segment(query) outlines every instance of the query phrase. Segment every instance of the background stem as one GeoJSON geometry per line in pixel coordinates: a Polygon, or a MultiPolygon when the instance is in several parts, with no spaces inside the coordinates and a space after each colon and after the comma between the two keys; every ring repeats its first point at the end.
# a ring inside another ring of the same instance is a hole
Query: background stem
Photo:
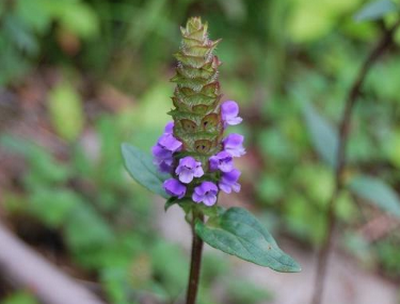
{"type": "Polygon", "coordinates": [[[191,226],[192,230],[193,239],[192,240],[192,248],[191,257],[190,272],[188,284],[188,288],[186,304],[195,304],[196,300],[199,282],[201,265],[203,242],[200,237],[196,234],[195,229],[195,223],[197,219],[203,222],[204,220],[204,215],[200,212],[199,212],[194,209],[193,212],[193,218],[191,226]]]}
{"type": "Polygon", "coordinates": [[[343,175],[346,164],[346,151],[352,115],[356,102],[360,94],[360,90],[367,75],[370,69],[377,60],[384,52],[388,48],[393,44],[393,35],[400,24],[400,20],[390,29],[385,31],[379,42],[366,59],[359,72],[348,93],[339,129],[339,138],[336,162],[335,181],[335,187],[328,204],[327,219],[327,235],[319,253],[318,260],[314,296],[313,294],[312,304],[321,304],[325,283],[326,272],[329,255],[332,247],[332,243],[336,222],[335,206],[341,191],[342,191],[344,182],[343,175]]]}

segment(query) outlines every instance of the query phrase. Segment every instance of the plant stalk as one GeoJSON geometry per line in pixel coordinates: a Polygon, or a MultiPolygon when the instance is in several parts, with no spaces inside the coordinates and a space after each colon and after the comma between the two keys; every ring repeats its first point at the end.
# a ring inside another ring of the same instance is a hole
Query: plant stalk
{"type": "Polygon", "coordinates": [[[339,128],[339,138],[336,162],[335,181],[335,187],[328,204],[327,219],[327,234],[318,256],[318,260],[314,294],[311,304],[321,304],[324,290],[327,267],[329,256],[332,246],[337,219],[335,213],[337,200],[344,187],[344,173],[346,165],[346,149],[349,135],[352,116],[356,103],[361,92],[361,88],[368,73],[373,65],[388,48],[393,45],[393,35],[400,25],[400,19],[393,27],[385,31],[380,40],[364,62],[348,93],[342,117],[339,128]]]}
{"type": "Polygon", "coordinates": [[[196,220],[204,221],[204,215],[200,212],[199,212],[194,209],[193,212],[193,217],[191,225],[193,238],[192,241],[191,262],[190,267],[190,273],[189,277],[186,304],[195,304],[198,290],[200,276],[201,264],[202,255],[203,243],[202,239],[196,234],[195,230],[195,226],[196,220]]]}

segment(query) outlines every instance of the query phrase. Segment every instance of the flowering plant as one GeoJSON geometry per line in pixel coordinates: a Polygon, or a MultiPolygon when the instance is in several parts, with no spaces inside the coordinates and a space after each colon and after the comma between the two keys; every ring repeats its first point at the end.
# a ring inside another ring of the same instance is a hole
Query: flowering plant
{"type": "Polygon", "coordinates": [[[213,41],[208,38],[207,23],[203,24],[200,18],[190,18],[185,28],[181,28],[183,38],[179,52],[174,55],[178,61],[176,74],[171,80],[177,84],[172,99],[174,109],[168,113],[174,119],[165,126],[164,132],[153,147],[151,156],[127,144],[123,144],[122,151],[128,171],[135,180],[150,190],[167,199],[165,210],[176,203],[186,211],[186,218],[193,228],[193,238],[192,259],[187,303],[194,303],[197,289],[203,241],[215,248],[248,261],[282,272],[298,272],[301,268],[293,259],[282,251],[267,230],[247,210],[240,208],[231,208],[227,210],[217,205],[219,192],[231,193],[240,191],[239,179],[241,172],[234,167],[233,159],[243,156],[246,152],[243,146],[244,139],[242,135],[233,133],[224,137],[224,131],[230,125],[239,125],[243,121],[239,114],[239,105],[234,101],[221,102],[220,86],[218,80],[218,68],[221,63],[214,52],[220,40],[213,41]],[[204,216],[208,217],[207,223],[204,222],[204,216]]]}

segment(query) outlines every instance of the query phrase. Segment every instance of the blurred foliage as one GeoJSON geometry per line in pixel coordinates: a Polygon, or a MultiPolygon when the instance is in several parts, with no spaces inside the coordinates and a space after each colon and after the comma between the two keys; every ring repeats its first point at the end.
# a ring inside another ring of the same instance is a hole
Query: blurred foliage
{"type": "MultiPolygon", "coordinates": [[[[51,131],[60,138],[66,153],[60,156],[34,143],[9,135],[3,135],[0,145],[24,159],[27,170],[22,174],[18,192],[11,189],[4,194],[3,203],[10,217],[22,214],[33,218],[46,228],[57,233],[65,244],[68,259],[80,267],[83,274],[101,282],[111,303],[139,303],[143,297],[150,297],[164,303],[183,296],[187,277],[187,258],[181,247],[162,240],[154,221],[155,210],[152,198],[137,185],[129,181],[123,169],[119,148],[121,142],[128,141],[145,150],[149,149],[167,121],[173,87],[168,81],[175,63],[172,56],[179,46],[179,27],[189,16],[198,15],[209,22],[212,39],[224,38],[217,51],[223,63],[220,78],[224,96],[240,103],[245,122],[239,131],[247,135],[248,163],[243,163],[243,195],[275,228],[310,246],[319,245],[324,235],[325,213],[334,184],[332,172],[336,132],[346,94],[364,58],[376,42],[384,26],[389,26],[400,16],[394,10],[400,1],[382,1],[374,10],[363,0],[280,0],[258,1],[230,0],[114,0],[6,0],[0,2],[0,94],[5,90],[18,93],[28,77],[39,78],[48,67],[56,68],[62,79],[52,79],[40,106],[51,131]],[[130,101],[122,107],[99,105],[105,83],[130,101]],[[355,22],[352,17],[357,12],[357,19],[373,20],[368,22],[355,22]],[[88,139],[93,139],[95,148],[87,148],[88,139]],[[98,106],[102,111],[93,111],[93,102],[98,106]]],[[[341,227],[350,237],[344,238],[347,248],[362,259],[369,253],[387,275],[400,278],[399,235],[391,235],[371,244],[357,231],[367,220],[380,215],[379,204],[389,213],[397,209],[400,181],[400,99],[398,94],[400,57],[390,52],[377,63],[368,76],[354,118],[349,146],[348,180],[360,175],[375,179],[392,202],[378,200],[361,189],[357,194],[347,190],[340,198],[337,212],[341,227]]],[[[229,263],[218,256],[206,256],[200,299],[201,303],[218,303],[214,289],[222,285],[231,295],[233,303],[257,303],[272,298],[270,294],[247,282],[221,280],[233,272],[229,263]]],[[[400,42],[400,31],[395,38],[400,42]]]]}
{"type": "Polygon", "coordinates": [[[82,103],[78,94],[75,90],[74,87],[67,83],[61,83],[53,88],[49,96],[49,101],[48,105],[49,111],[49,115],[52,120],[55,130],[59,135],[69,141],[73,141],[76,140],[83,128],[83,114],[82,103]]]}
{"type": "Polygon", "coordinates": [[[23,291],[19,291],[6,298],[0,302],[2,304],[36,304],[38,303],[35,298],[34,296],[27,292],[23,291]]]}
{"type": "MultiPolygon", "coordinates": [[[[31,142],[7,135],[1,137],[0,145],[9,151],[23,156],[27,163],[27,170],[22,179],[24,193],[5,193],[4,206],[10,216],[28,215],[39,221],[49,230],[61,236],[71,258],[81,267],[89,273],[94,271],[103,285],[111,303],[134,303],[145,295],[149,296],[164,303],[183,296],[188,274],[187,269],[189,259],[178,245],[169,243],[161,239],[154,223],[155,212],[149,202],[151,197],[140,186],[128,182],[122,164],[118,143],[122,142],[121,131],[118,127],[120,116],[113,118],[107,115],[97,120],[96,133],[103,148],[97,158],[89,157],[78,143],[72,147],[68,162],[59,160],[43,148],[31,142]]],[[[204,285],[211,286],[210,282],[229,271],[227,265],[223,267],[223,258],[206,257],[203,279],[204,285]]],[[[212,287],[202,291],[203,304],[211,303],[212,295],[212,287]]],[[[245,294],[241,297],[262,299],[264,294],[269,295],[253,286],[258,293],[252,297],[245,294]]]]}

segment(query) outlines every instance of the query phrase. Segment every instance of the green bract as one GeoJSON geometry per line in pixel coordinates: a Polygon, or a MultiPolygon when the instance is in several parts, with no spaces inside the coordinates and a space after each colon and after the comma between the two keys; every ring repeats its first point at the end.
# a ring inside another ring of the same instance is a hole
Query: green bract
{"type": "Polygon", "coordinates": [[[180,140],[183,144],[184,153],[202,161],[204,168],[207,168],[207,162],[209,157],[217,153],[222,149],[220,144],[224,127],[222,121],[220,111],[220,86],[218,80],[218,68],[221,63],[217,57],[213,53],[220,40],[213,41],[208,38],[207,29],[207,23],[203,24],[199,17],[189,19],[185,28],[181,28],[183,38],[179,52],[174,55],[178,61],[178,66],[176,70],[176,75],[170,80],[177,84],[172,100],[175,107],[169,114],[173,117],[175,123],[174,132],[174,136],[180,140]]]}

